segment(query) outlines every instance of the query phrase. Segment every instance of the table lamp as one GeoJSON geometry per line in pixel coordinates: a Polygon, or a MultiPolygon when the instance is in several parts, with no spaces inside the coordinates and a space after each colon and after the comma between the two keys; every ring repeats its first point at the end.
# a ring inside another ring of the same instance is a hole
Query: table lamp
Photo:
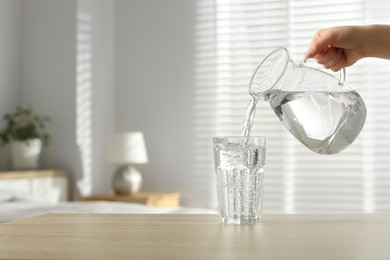
{"type": "Polygon", "coordinates": [[[142,132],[127,132],[125,133],[119,133],[114,135],[111,145],[110,153],[111,161],[120,165],[113,178],[112,186],[115,192],[119,194],[129,194],[138,192],[140,190],[142,183],[142,177],[140,173],[133,165],[136,164],[146,164],[148,160],[143,134],[142,132]]]}

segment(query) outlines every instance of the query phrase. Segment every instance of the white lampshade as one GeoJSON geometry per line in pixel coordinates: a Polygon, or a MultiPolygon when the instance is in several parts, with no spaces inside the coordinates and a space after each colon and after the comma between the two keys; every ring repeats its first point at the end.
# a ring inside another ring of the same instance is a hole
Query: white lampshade
{"type": "Polygon", "coordinates": [[[112,162],[119,163],[144,164],[148,162],[148,158],[143,134],[142,132],[127,132],[125,133],[119,133],[114,135],[109,149],[110,155],[109,155],[112,162]]]}

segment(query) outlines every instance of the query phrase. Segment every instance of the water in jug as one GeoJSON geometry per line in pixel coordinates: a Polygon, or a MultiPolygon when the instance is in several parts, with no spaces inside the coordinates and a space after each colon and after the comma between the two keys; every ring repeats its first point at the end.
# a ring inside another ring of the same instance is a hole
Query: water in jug
{"type": "Polygon", "coordinates": [[[293,135],[310,150],[320,154],[332,154],[339,153],[352,143],[359,134],[365,122],[366,114],[366,108],[362,98],[357,92],[345,83],[345,69],[341,70],[339,78],[320,70],[315,69],[306,65],[306,58],[298,64],[294,63],[286,48],[279,48],[268,55],[260,64],[255,71],[250,82],[249,92],[251,99],[246,115],[242,132],[243,137],[242,145],[249,137],[254,118],[257,103],[259,99],[268,101],[271,107],[280,120],[289,131],[293,135]]]}

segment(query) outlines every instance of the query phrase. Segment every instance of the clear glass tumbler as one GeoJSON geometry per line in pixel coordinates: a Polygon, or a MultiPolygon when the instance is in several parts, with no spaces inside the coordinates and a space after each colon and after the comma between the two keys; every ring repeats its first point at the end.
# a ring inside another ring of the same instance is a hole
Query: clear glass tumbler
{"type": "Polygon", "coordinates": [[[242,136],[237,137],[213,137],[214,158],[217,182],[217,189],[220,215],[222,224],[258,224],[261,220],[262,196],[266,147],[266,137],[250,137],[247,143],[241,146],[242,136]]]}

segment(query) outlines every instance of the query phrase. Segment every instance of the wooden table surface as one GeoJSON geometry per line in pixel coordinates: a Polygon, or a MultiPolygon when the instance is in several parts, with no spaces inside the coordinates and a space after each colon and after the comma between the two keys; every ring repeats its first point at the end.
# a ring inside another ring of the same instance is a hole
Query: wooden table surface
{"type": "Polygon", "coordinates": [[[81,214],[49,214],[22,220],[0,224],[0,259],[141,259],[290,259],[309,260],[324,259],[328,260],[335,259],[345,260],[360,259],[364,260],[379,259],[390,259],[390,215],[265,215],[260,225],[220,225],[218,215],[175,215],[81,214]]]}

